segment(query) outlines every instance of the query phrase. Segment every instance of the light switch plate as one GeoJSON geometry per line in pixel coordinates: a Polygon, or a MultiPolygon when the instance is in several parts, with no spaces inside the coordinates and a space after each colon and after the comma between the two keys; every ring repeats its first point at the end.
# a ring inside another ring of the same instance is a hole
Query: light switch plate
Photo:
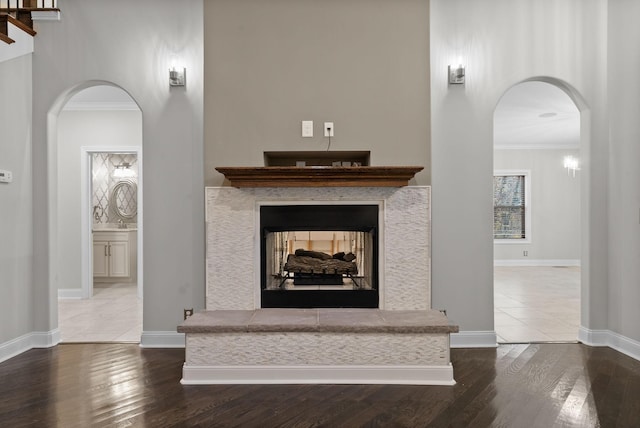
{"type": "Polygon", "coordinates": [[[11,171],[1,170],[0,171],[0,182],[7,183],[11,183],[12,181],[12,175],[11,171]]]}
{"type": "Polygon", "coordinates": [[[313,121],[306,120],[302,120],[302,137],[309,138],[309,137],[313,137],[313,121]]]}

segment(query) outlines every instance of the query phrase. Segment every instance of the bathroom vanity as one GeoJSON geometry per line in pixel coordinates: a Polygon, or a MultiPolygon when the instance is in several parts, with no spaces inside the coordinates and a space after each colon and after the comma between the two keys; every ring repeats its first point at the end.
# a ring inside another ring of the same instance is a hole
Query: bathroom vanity
{"type": "Polygon", "coordinates": [[[108,204],[104,205],[105,200],[99,198],[99,204],[94,205],[93,242],[93,274],[94,282],[137,282],[137,276],[137,185],[134,179],[122,178],[113,185],[109,193],[108,204]],[[107,221],[103,223],[105,216],[107,221]]]}
{"type": "Polygon", "coordinates": [[[131,228],[106,227],[93,230],[93,273],[94,281],[101,282],[135,282],[137,269],[137,228],[131,228]]]}

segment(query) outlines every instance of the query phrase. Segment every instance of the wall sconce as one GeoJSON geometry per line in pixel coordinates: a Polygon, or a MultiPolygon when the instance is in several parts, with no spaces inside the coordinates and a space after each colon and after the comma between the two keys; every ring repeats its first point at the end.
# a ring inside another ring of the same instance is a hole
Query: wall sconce
{"type": "Polygon", "coordinates": [[[130,168],[131,164],[127,162],[123,162],[115,166],[115,170],[113,172],[113,177],[116,178],[126,178],[135,177],[135,171],[134,171],[130,168]]]}
{"type": "Polygon", "coordinates": [[[179,86],[186,86],[186,68],[182,68],[180,71],[180,68],[172,67],[169,71],[169,76],[170,78],[169,83],[170,87],[179,86]]]}
{"type": "Polygon", "coordinates": [[[572,156],[565,156],[564,159],[564,166],[567,170],[568,175],[572,175],[574,178],[576,174],[576,171],[580,169],[579,166],[579,160],[576,158],[572,156]]]}
{"type": "Polygon", "coordinates": [[[465,67],[461,64],[459,64],[458,67],[454,68],[450,65],[448,66],[449,84],[465,84],[465,67]]]}

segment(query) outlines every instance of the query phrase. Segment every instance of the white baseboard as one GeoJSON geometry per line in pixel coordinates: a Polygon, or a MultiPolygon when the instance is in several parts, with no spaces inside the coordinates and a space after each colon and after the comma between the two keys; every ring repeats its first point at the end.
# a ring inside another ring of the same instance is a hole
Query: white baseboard
{"type": "Polygon", "coordinates": [[[58,289],[58,299],[82,299],[83,297],[83,290],[78,288],[79,289],[58,289]]]}
{"type": "Polygon", "coordinates": [[[60,11],[32,11],[31,13],[32,17],[32,20],[43,21],[60,21],[60,11]]]}
{"type": "Polygon", "coordinates": [[[451,364],[443,366],[305,366],[188,366],[184,364],[181,384],[192,385],[225,384],[390,384],[413,385],[456,385],[453,376],[453,368],[451,364]]]}
{"type": "Polygon", "coordinates": [[[590,346],[607,346],[633,358],[640,361],[640,342],[631,339],[609,330],[591,330],[580,326],[578,337],[579,341],[590,346]]]}
{"type": "Polygon", "coordinates": [[[140,346],[144,348],[185,348],[185,334],[172,331],[143,331],[141,337],[140,346]]]}
{"type": "Polygon", "coordinates": [[[583,343],[590,346],[608,346],[608,338],[609,330],[591,330],[581,326],[578,332],[578,340],[583,343]]]}
{"type": "Polygon", "coordinates": [[[450,348],[493,348],[497,347],[497,336],[495,331],[461,331],[458,333],[450,333],[450,348]]]}
{"type": "Polygon", "coordinates": [[[32,335],[33,334],[29,333],[4,343],[0,345],[0,362],[5,361],[13,357],[33,348],[32,343],[32,335]]]}
{"type": "Polygon", "coordinates": [[[503,260],[494,260],[494,266],[507,267],[516,267],[520,266],[524,267],[529,266],[580,266],[580,260],[566,259],[505,259],[503,260]]]}
{"type": "Polygon", "coordinates": [[[31,333],[32,337],[32,342],[33,348],[47,348],[52,347],[60,343],[61,337],[60,330],[57,328],[48,332],[35,332],[31,333]]]}
{"type": "Polygon", "coordinates": [[[58,344],[60,340],[60,333],[58,329],[47,332],[34,332],[28,333],[4,343],[0,344],[0,363],[29,350],[35,348],[46,348],[54,346],[58,344]]]}

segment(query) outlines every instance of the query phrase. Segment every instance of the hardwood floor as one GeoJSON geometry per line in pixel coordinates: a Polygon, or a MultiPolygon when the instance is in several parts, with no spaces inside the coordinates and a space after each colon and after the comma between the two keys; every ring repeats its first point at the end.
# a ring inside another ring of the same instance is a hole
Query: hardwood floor
{"type": "Polygon", "coordinates": [[[452,356],[457,383],[454,387],[379,385],[261,385],[183,386],[179,383],[184,353],[183,349],[143,349],[134,344],[63,344],[51,349],[34,349],[0,364],[0,427],[265,427],[532,427],[640,427],[640,362],[608,348],[593,348],[577,344],[502,345],[496,349],[453,349],[452,356]]]}

